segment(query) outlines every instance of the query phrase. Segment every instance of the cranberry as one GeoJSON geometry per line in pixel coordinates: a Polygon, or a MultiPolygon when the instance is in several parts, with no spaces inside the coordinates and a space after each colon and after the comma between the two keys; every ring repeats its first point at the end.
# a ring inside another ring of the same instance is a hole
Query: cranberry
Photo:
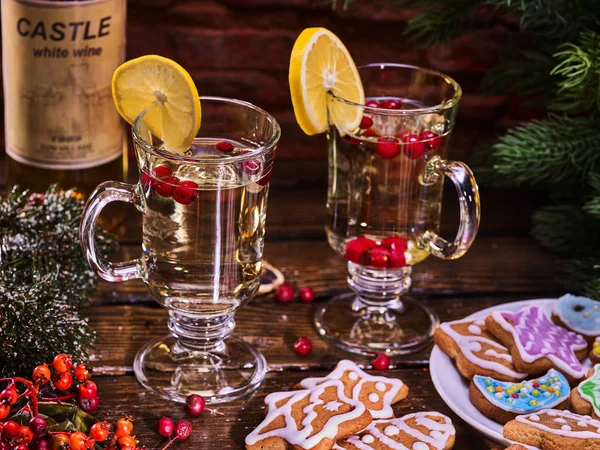
{"type": "Polygon", "coordinates": [[[369,100],[364,104],[368,107],[374,108],[378,108],[380,107],[380,103],[376,100],[369,100]]]}
{"type": "Polygon", "coordinates": [[[292,301],[294,297],[294,288],[289,284],[282,284],[277,288],[276,293],[276,297],[279,302],[284,303],[288,303],[292,301]]]}
{"type": "Polygon", "coordinates": [[[380,246],[370,249],[363,253],[361,260],[361,264],[374,267],[380,268],[384,268],[388,266],[389,260],[390,251],[386,248],[380,246]]]}
{"type": "Polygon", "coordinates": [[[142,172],[141,175],[141,180],[142,186],[146,189],[150,188],[152,185],[153,178],[148,174],[146,172],[142,172]]]}
{"type": "Polygon", "coordinates": [[[189,415],[196,416],[201,415],[205,408],[205,401],[203,397],[199,395],[193,394],[187,397],[186,400],[185,410],[189,415]]]}
{"type": "Polygon", "coordinates": [[[87,412],[91,412],[95,410],[98,406],[100,402],[100,399],[98,395],[93,396],[95,397],[85,398],[78,398],[78,402],[79,406],[83,411],[87,412]]]}
{"type": "Polygon", "coordinates": [[[379,353],[376,358],[372,361],[372,365],[374,369],[381,370],[385,370],[389,368],[391,362],[390,357],[382,353],[379,353]]]}
{"type": "Polygon", "coordinates": [[[249,175],[255,175],[259,173],[261,169],[261,165],[259,161],[252,159],[244,161],[241,163],[242,171],[245,173],[249,175]]]}
{"type": "Polygon", "coordinates": [[[401,105],[401,101],[396,100],[392,99],[387,99],[389,100],[385,100],[381,105],[382,108],[387,109],[398,109],[400,106],[401,105]]]}
{"type": "Polygon", "coordinates": [[[383,137],[378,140],[376,148],[377,153],[382,159],[387,160],[391,159],[395,157],[399,154],[400,150],[400,146],[398,142],[395,138],[391,137],[383,137]]]}
{"type": "Polygon", "coordinates": [[[222,141],[216,144],[216,149],[223,153],[230,152],[234,149],[234,147],[230,142],[224,141],[222,141]]]}
{"type": "Polygon", "coordinates": [[[362,135],[366,137],[377,137],[378,135],[376,131],[372,128],[368,128],[370,129],[365,130],[363,134],[362,135]]]}
{"type": "Polygon", "coordinates": [[[364,116],[363,117],[361,120],[360,127],[362,129],[366,129],[370,128],[373,124],[373,120],[370,117],[364,116]]]}
{"type": "Polygon", "coordinates": [[[153,170],[154,178],[159,179],[169,176],[172,176],[172,170],[167,166],[158,166],[153,170]]]}
{"type": "Polygon", "coordinates": [[[7,402],[11,405],[14,405],[17,401],[18,397],[18,393],[16,388],[15,385],[10,385],[0,393],[0,402],[7,402]]]}
{"type": "Polygon", "coordinates": [[[299,297],[301,302],[308,303],[312,302],[314,299],[314,290],[310,287],[301,287],[299,291],[299,297]]]}
{"type": "Polygon", "coordinates": [[[46,436],[48,432],[48,428],[46,420],[39,416],[35,416],[37,417],[33,417],[29,423],[29,426],[34,435],[35,439],[42,439],[46,436]]]}
{"type": "Polygon", "coordinates": [[[187,420],[182,419],[177,422],[174,430],[176,435],[178,439],[183,440],[187,439],[189,436],[192,430],[192,423],[187,420]]]}
{"type": "Polygon", "coordinates": [[[426,144],[429,148],[434,150],[438,148],[442,143],[443,139],[436,133],[429,130],[424,130],[420,135],[421,140],[426,141],[426,144]]]}
{"type": "Polygon", "coordinates": [[[190,205],[196,202],[198,197],[197,191],[198,185],[192,181],[186,180],[180,182],[173,190],[172,194],[175,201],[183,205],[190,205]]]}
{"type": "Polygon", "coordinates": [[[163,437],[168,438],[173,434],[174,430],[174,424],[173,420],[168,417],[164,416],[157,421],[156,431],[163,437]]]}
{"type": "Polygon", "coordinates": [[[386,248],[393,250],[398,250],[404,252],[407,248],[407,239],[399,236],[391,236],[386,238],[381,241],[381,245],[386,248]]]}
{"type": "Polygon", "coordinates": [[[272,172],[272,168],[269,168],[267,172],[257,181],[257,184],[261,186],[265,186],[269,184],[271,178],[272,172]]]}
{"type": "Polygon", "coordinates": [[[347,261],[349,261],[359,264],[361,256],[365,251],[377,246],[376,242],[370,239],[363,237],[359,237],[347,242],[344,256],[347,261]]]}
{"type": "Polygon", "coordinates": [[[153,182],[153,186],[156,193],[162,197],[167,198],[172,197],[174,189],[179,182],[179,178],[172,176],[167,176],[153,182]]]}
{"type": "MultiPolygon", "coordinates": [[[[37,440],[34,444],[34,450],[49,450],[51,449],[51,445],[49,441],[44,439],[40,440],[37,440]]],[[[2,447],[0,447],[0,450],[2,450],[2,447]]]]}
{"type": "Polygon", "coordinates": [[[19,435],[19,431],[20,427],[15,421],[10,420],[5,422],[4,423],[2,437],[8,440],[14,439],[19,435]]]}
{"type": "Polygon", "coordinates": [[[422,141],[418,135],[410,133],[403,133],[400,137],[404,144],[403,148],[405,153],[407,157],[413,160],[420,159],[427,149],[426,143],[422,141]]]}
{"type": "Polygon", "coordinates": [[[406,260],[404,250],[392,249],[389,254],[388,266],[391,268],[400,268],[406,266],[406,260]]]}
{"type": "Polygon", "coordinates": [[[85,381],[87,382],[80,383],[78,389],[79,394],[79,398],[89,398],[93,397],[97,395],[97,387],[95,383],[91,381],[85,381]]]}
{"type": "Polygon", "coordinates": [[[294,349],[296,353],[300,356],[305,356],[312,352],[312,344],[310,340],[306,337],[300,337],[294,345],[294,349]]]}
{"type": "Polygon", "coordinates": [[[343,138],[349,143],[354,144],[360,144],[361,141],[357,138],[353,136],[347,135],[346,134],[343,138]]]}

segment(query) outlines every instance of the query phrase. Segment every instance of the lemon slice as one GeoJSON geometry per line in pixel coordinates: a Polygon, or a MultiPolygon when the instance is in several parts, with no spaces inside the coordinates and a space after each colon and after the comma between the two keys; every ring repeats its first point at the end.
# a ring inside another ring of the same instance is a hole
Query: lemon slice
{"type": "Polygon", "coordinates": [[[201,119],[201,109],[198,92],[191,77],[181,66],[170,59],[155,55],[147,55],[126,62],[116,69],[112,78],[112,93],[115,106],[122,117],[131,124],[139,114],[148,109],[143,122],[155,136],[161,139],[167,149],[175,153],[180,153],[188,149],[199,130],[201,119]]]}
{"type": "MultiPolygon", "coordinates": [[[[289,80],[292,101],[297,122],[303,131],[309,135],[325,132],[328,126],[327,101],[327,92],[331,91],[337,96],[355,103],[364,104],[364,91],[357,68],[348,51],[340,39],[326,28],[306,28],[298,37],[293,48],[290,61],[289,80]]],[[[332,120],[340,130],[353,130],[359,126],[362,115],[362,109],[340,102],[331,103],[332,120]]]]}

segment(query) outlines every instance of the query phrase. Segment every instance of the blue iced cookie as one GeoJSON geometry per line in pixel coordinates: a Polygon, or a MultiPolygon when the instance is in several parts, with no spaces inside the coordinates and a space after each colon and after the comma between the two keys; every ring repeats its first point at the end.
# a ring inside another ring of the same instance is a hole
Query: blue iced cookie
{"type": "Polygon", "coordinates": [[[469,387],[469,394],[472,404],[487,417],[499,423],[503,424],[513,419],[518,415],[526,414],[549,408],[558,409],[565,409],[568,404],[570,389],[569,383],[561,373],[554,369],[550,369],[543,377],[536,378],[517,383],[499,381],[492,378],[478,375],[474,376],[469,387]]]}
{"type": "Polygon", "coordinates": [[[590,344],[596,336],[600,336],[600,302],[594,300],[586,297],[576,296],[567,294],[558,299],[553,308],[552,317],[555,323],[583,336],[590,344]]]}

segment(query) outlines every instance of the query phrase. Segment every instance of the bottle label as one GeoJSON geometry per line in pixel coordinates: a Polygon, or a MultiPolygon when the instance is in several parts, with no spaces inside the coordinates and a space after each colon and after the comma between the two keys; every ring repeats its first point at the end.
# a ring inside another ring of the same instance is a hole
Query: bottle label
{"type": "Polygon", "coordinates": [[[14,159],[25,164],[54,169],[80,169],[104,164],[120,156],[123,146],[120,118],[113,104],[111,92],[112,73],[124,61],[125,41],[125,0],[94,0],[75,2],[32,0],[2,0],[2,29],[6,151],[14,159]]]}

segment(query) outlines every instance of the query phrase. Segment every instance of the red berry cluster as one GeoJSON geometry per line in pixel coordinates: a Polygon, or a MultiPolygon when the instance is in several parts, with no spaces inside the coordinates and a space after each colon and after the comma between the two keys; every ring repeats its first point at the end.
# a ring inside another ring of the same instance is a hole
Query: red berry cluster
{"type": "MultiPolygon", "coordinates": [[[[442,144],[443,138],[436,133],[430,130],[425,130],[418,134],[407,131],[403,131],[397,136],[379,136],[373,128],[373,119],[367,115],[364,115],[359,126],[361,130],[360,136],[373,138],[378,137],[376,148],[377,154],[383,159],[389,160],[394,158],[402,152],[408,158],[414,160],[421,158],[427,150],[436,150],[442,144]]],[[[402,99],[388,99],[379,101],[374,99],[366,101],[365,105],[370,108],[393,109],[400,109],[402,104],[402,99]]],[[[347,138],[351,143],[360,143],[360,140],[351,136],[347,138]]]]}
{"type": "MultiPolygon", "coordinates": [[[[247,174],[253,176],[259,174],[263,168],[261,164],[258,160],[252,159],[242,161],[241,166],[242,171],[247,174]]],[[[237,149],[230,142],[222,141],[216,144],[216,149],[223,153],[228,153],[237,156],[251,153],[250,150],[237,149]]],[[[271,168],[256,182],[261,186],[265,186],[269,183],[271,176],[271,168]]]]}
{"type": "Polygon", "coordinates": [[[363,237],[359,237],[352,240],[346,244],[345,259],[354,263],[377,268],[401,268],[406,266],[405,252],[407,249],[407,239],[397,236],[392,236],[382,240],[380,244],[373,240],[363,237]]]}
{"type": "Polygon", "coordinates": [[[172,198],[177,202],[183,205],[190,205],[196,203],[198,196],[198,185],[194,182],[190,180],[181,180],[177,177],[173,175],[172,170],[167,166],[162,165],[154,168],[150,174],[146,172],[142,172],[141,177],[142,184],[145,189],[149,189],[164,198],[172,198]]]}
{"type": "Polygon", "coordinates": [[[192,425],[190,421],[183,419],[180,420],[175,423],[171,418],[164,416],[157,421],[156,429],[158,433],[165,438],[170,439],[162,449],[163,450],[167,449],[171,444],[177,440],[184,440],[188,438],[192,431],[192,425]]]}
{"type": "MultiPolygon", "coordinates": [[[[295,292],[294,287],[290,284],[282,284],[277,288],[276,293],[276,298],[278,302],[283,303],[288,303],[292,302],[295,297],[295,292]]],[[[315,296],[314,291],[311,287],[303,287],[299,289],[298,296],[300,301],[304,303],[309,303],[313,301],[315,296]]]]}

